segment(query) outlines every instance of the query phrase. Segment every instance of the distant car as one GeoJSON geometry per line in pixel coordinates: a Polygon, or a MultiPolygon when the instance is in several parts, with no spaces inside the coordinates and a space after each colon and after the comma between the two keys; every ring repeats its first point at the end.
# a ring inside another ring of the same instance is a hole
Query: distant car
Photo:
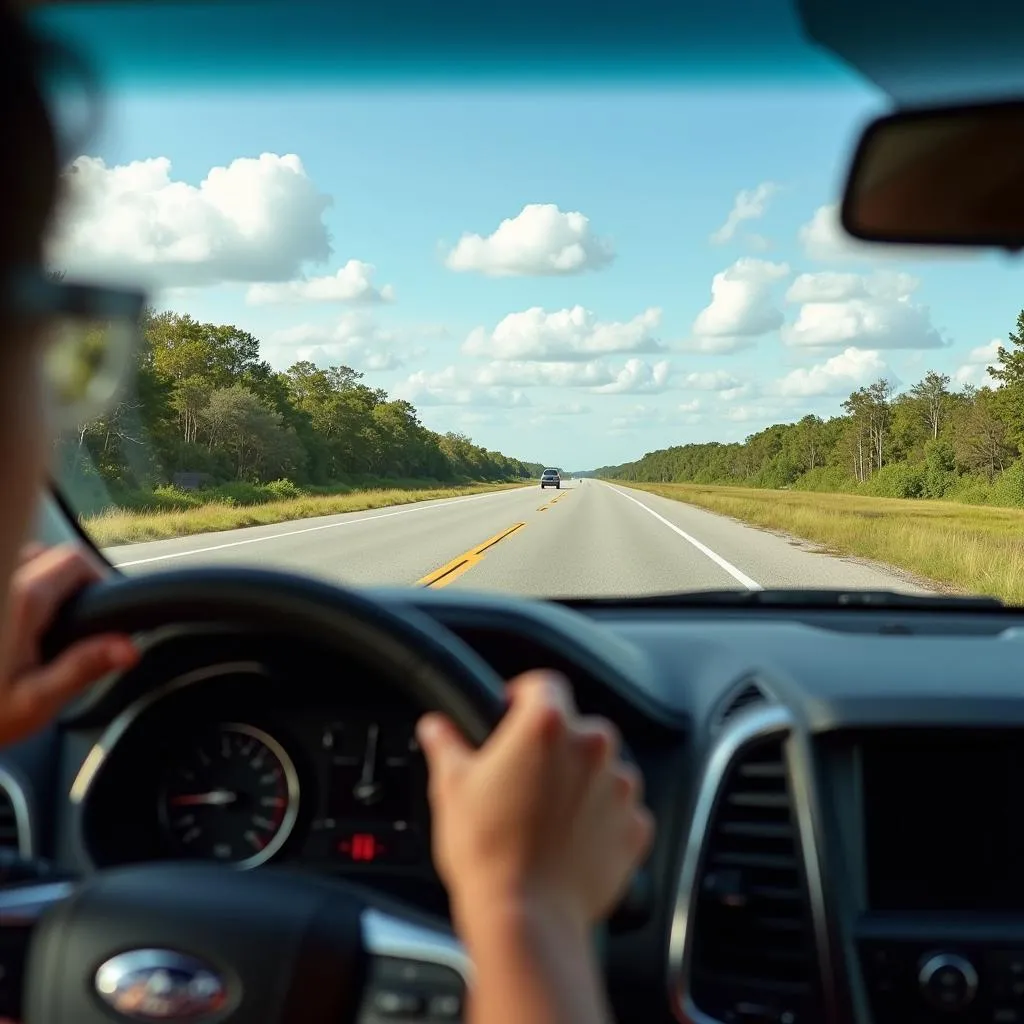
{"type": "Polygon", "coordinates": [[[545,469],[542,475],[540,485],[542,489],[553,485],[556,489],[560,489],[561,478],[558,470],[554,469],[545,469]]]}

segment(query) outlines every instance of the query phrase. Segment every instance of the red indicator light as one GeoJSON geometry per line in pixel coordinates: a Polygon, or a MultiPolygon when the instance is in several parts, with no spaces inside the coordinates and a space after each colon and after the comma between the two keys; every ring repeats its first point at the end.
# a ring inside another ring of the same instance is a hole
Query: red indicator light
{"type": "Polygon", "coordinates": [[[385,852],[385,848],[372,833],[355,833],[350,839],[342,841],[339,845],[339,851],[349,856],[352,861],[368,863],[376,860],[385,852]]]}

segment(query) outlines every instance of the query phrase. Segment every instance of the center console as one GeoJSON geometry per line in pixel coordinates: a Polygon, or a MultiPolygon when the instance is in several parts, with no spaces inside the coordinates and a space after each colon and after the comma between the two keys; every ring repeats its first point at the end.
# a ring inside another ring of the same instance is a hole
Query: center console
{"type": "Polygon", "coordinates": [[[968,1024],[1024,1024],[1024,734],[1017,730],[948,729],[940,731],[884,731],[859,739],[854,748],[852,794],[860,826],[849,834],[859,840],[860,895],[854,926],[856,950],[874,1024],[930,1024],[942,1021],[968,1024]]]}

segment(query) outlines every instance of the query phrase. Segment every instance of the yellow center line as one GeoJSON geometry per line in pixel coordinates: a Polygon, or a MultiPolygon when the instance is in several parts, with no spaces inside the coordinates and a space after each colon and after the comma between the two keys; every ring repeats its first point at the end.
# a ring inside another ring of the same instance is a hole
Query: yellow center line
{"type": "Polygon", "coordinates": [[[518,522],[464,553],[417,581],[418,586],[437,588],[447,586],[481,561],[488,550],[501,541],[519,530],[527,524],[523,522],[518,522]]]}

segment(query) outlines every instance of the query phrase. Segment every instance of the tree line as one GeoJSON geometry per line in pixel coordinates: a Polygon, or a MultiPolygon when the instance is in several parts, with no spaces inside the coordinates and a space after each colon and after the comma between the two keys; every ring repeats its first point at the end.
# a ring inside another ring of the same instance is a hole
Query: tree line
{"type": "Polygon", "coordinates": [[[917,384],[897,394],[887,378],[855,391],[842,403],[843,414],[828,418],[808,414],[796,422],[772,425],[737,443],[711,442],[681,445],[650,452],[634,462],[597,469],[598,476],[637,482],[725,484],[824,491],[857,491],[881,496],[948,499],[1024,507],[1024,309],[988,372],[998,386],[952,388],[950,376],[929,370],[917,384]]]}
{"type": "Polygon", "coordinates": [[[309,361],[297,361],[281,373],[261,358],[258,338],[234,326],[199,322],[186,313],[150,311],[145,314],[131,382],[107,416],[81,424],[58,441],[58,470],[62,479],[75,481],[79,491],[91,480],[113,496],[149,491],[189,478],[210,486],[232,482],[256,484],[287,480],[298,486],[323,487],[366,479],[452,482],[513,480],[538,476],[544,467],[480,447],[463,433],[437,433],[423,425],[414,406],[366,383],[362,373],[344,364],[322,368],[309,361]]]}

